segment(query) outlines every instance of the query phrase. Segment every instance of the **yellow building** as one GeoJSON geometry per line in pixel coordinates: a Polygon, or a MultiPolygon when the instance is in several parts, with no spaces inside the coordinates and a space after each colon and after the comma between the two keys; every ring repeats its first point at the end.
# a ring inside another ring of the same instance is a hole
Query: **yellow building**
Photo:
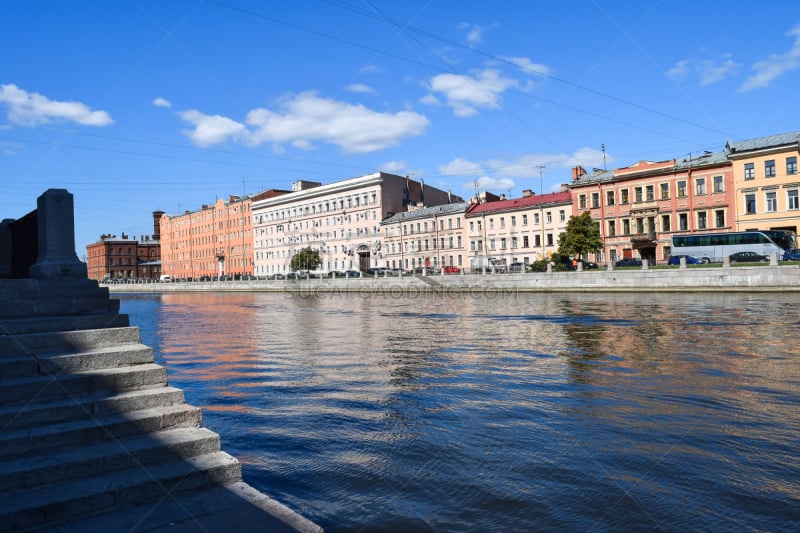
{"type": "Polygon", "coordinates": [[[736,227],[737,231],[775,229],[797,231],[800,226],[800,176],[797,163],[800,152],[800,131],[735,142],[727,142],[726,152],[733,165],[736,212],[736,227]]]}

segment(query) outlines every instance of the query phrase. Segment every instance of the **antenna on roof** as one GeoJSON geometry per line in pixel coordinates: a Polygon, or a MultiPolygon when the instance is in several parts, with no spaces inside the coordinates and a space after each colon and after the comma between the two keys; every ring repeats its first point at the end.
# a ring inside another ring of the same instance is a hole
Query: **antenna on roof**
{"type": "Polygon", "coordinates": [[[603,169],[605,171],[607,171],[606,158],[606,154],[605,147],[604,143],[601,143],[601,150],[603,154],[603,160],[604,164],[603,169]]]}
{"type": "Polygon", "coordinates": [[[540,197],[543,193],[543,180],[542,175],[543,177],[543,171],[545,167],[545,165],[537,165],[538,171],[539,169],[540,185],[540,197]]]}

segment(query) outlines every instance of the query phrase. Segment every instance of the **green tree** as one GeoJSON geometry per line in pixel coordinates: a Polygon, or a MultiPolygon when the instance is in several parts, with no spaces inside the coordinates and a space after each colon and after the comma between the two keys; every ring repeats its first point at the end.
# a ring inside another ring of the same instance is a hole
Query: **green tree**
{"type": "Polygon", "coordinates": [[[311,249],[309,246],[305,248],[301,249],[292,257],[290,264],[291,271],[305,270],[312,271],[317,269],[321,263],[319,252],[311,249]]]}
{"type": "Polygon", "coordinates": [[[559,239],[559,253],[566,256],[576,256],[582,259],[587,253],[599,251],[603,245],[603,240],[600,234],[599,223],[591,219],[590,212],[586,211],[578,216],[571,216],[567,224],[566,231],[560,234],[559,239]]]}

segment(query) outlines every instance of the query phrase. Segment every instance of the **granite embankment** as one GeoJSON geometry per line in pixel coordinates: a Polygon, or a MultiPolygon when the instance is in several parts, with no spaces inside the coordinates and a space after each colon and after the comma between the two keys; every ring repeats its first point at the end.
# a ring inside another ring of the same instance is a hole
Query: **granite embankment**
{"type": "Polygon", "coordinates": [[[359,278],[317,278],[298,280],[258,280],[211,282],[132,283],[114,283],[107,286],[112,293],[133,292],[261,291],[268,292],[390,292],[394,293],[479,292],[698,292],[706,291],[771,292],[800,291],[800,265],[771,266],[715,266],[688,268],[617,270],[592,270],[573,272],[549,272],[545,273],[405,276],[401,277],[367,276],[359,278]]]}

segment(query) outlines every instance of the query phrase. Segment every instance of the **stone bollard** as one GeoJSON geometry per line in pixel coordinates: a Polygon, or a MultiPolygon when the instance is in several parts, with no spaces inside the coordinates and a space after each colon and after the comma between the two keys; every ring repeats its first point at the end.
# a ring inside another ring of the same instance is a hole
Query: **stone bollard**
{"type": "Polygon", "coordinates": [[[614,269],[614,265],[613,261],[609,261],[607,264],[607,271],[613,271],[614,269]]]}
{"type": "Polygon", "coordinates": [[[770,256],[770,261],[769,265],[772,266],[778,266],[778,254],[776,253],[772,253],[770,256]]]}
{"type": "Polygon", "coordinates": [[[649,270],[649,261],[646,259],[642,259],[642,270],[649,270]]]}
{"type": "Polygon", "coordinates": [[[552,263],[548,261],[546,267],[546,272],[548,273],[552,273],[552,263]]]}
{"type": "Polygon", "coordinates": [[[32,278],[43,279],[87,279],[87,265],[78,259],[75,250],[73,195],[65,189],[49,189],[37,199],[38,225],[38,255],[37,262],[31,266],[29,271],[32,278]]]}
{"type": "Polygon", "coordinates": [[[687,269],[686,258],[685,256],[681,256],[679,260],[679,268],[682,269],[687,269]]]}
{"type": "Polygon", "coordinates": [[[583,270],[583,263],[582,261],[578,261],[576,267],[576,271],[578,272],[582,272],[583,270]]]}
{"type": "Polygon", "coordinates": [[[725,256],[724,255],[722,267],[730,267],[731,265],[730,260],[730,256],[725,256]]]}

